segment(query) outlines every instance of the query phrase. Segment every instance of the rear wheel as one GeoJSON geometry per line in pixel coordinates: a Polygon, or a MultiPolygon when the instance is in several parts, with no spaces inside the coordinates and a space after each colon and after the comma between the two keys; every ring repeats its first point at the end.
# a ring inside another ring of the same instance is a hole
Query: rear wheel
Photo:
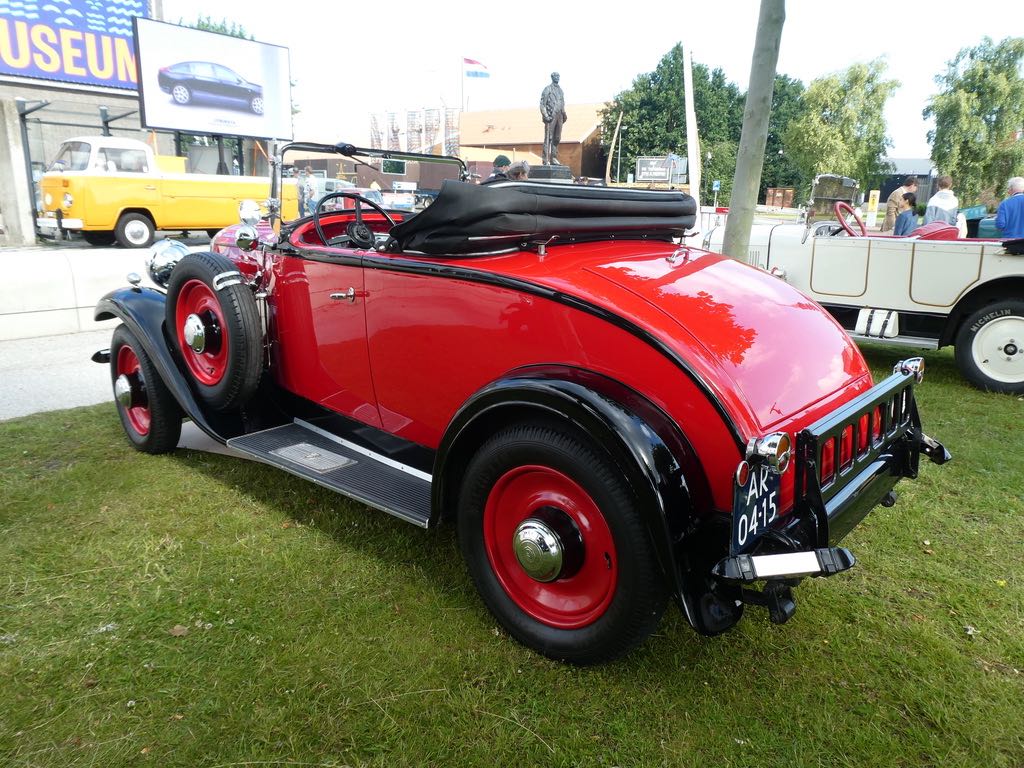
{"type": "Polygon", "coordinates": [[[600,663],[619,656],[636,646],[655,629],[667,602],[666,590],[658,572],[652,546],[637,509],[637,503],[620,472],[602,452],[577,435],[545,425],[515,425],[498,433],[480,448],[470,463],[460,493],[458,519],[460,546],[472,577],[485,603],[505,629],[519,641],[549,657],[580,664],[600,663]]]}
{"type": "Polygon", "coordinates": [[[955,342],[955,358],[963,376],[976,386],[991,391],[1014,394],[1024,394],[1024,301],[1017,299],[1005,299],[988,304],[967,317],[959,329],[955,342]]]}
{"type": "Polygon", "coordinates": [[[264,112],[264,101],[262,96],[255,96],[250,99],[249,105],[252,112],[258,115],[262,115],[264,112]]]}
{"type": "Polygon", "coordinates": [[[135,335],[122,324],[114,330],[110,352],[111,374],[117,411],[128,439],[137,450],[152,454],[158,454],[172,451],[179,442],[183,412],[160,377],[155,367],[135,335]]]}
{"type": "Polygon", "coordinates": [[[124,247],[133,248],[142,248],[149,247],[154,240],[155,228],[151,219],[146,215],[132,212],[122,214],[119,219],[114,233],[117,241],[124,247]]]}
{"type": "Polygon", "coordinates": [[[165,321],[201,399],[217,410],[231,410],[243,407],[257,390],[262,370],[262,331],[254,296],[233,262],[223,256],[207,252],[197,252],[184,257],[175,267],[168,284],[165,321]]]}

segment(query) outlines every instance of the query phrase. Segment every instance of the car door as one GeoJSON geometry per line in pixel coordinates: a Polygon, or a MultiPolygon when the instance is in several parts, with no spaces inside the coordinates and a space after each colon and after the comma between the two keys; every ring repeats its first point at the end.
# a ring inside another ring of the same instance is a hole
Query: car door
{"type": "Polygon", "coordinates": [[[194,62],[191,66],[193,78],[192,90],[199,93],[211,95],[220,95],[216,80],[216,74],[214,69],[214,65],[206,62],[194,62]]]}
{"type": "Polygon", "coordinates": [[[328,409],[376,427],[381,426],[369,364],[366,331],[364,276],[359,251],[334,248],[321,250],[303,250],[303,256],[281,256],[275,263],[274,315],[276,332],[273,353],[277,362],[275,374],[284,388],[328,409]]]}
{"type": "Polygon", "coordinates": [[[243,86],[243,80],[233,71],[223,66],[215,65],[215,70],[221,94],[232,99],[247,99],[247,94],[243,86]]]}

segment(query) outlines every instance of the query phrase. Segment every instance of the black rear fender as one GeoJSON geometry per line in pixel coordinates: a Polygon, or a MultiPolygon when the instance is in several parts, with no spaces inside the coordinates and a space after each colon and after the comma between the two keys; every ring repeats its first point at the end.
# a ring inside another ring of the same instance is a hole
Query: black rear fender
{"type": "Polygon", "coordinates": [[[435,459],[431,523],[453,516],[466,465],[478,447],[491,435],[506,425],[539,418],[569,424],[613,458],[636,496],[666,584],[692,623],[697,612],[685,586],[686,561],[681,543],[700,526],[698,511],[711,509],[710,487],[692,447],[678,426],[659,408],[631,388],[597,373],[559,366],[530,367],[490,384],[470,398],[449,424],[435,459]]]}

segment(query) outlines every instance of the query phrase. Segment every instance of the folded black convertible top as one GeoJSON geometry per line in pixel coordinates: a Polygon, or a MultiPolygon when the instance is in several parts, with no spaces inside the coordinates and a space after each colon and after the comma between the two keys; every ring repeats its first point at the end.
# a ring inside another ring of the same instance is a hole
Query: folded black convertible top
{"type": "Polygon", "coordinates": [[[523,182],[480,185],[446,179],[436,200],[427,209],[391,229],[394,250],[420,252],[433,255],[483,253],[506,249],[533,242],[544,242],[557,235],[556,243],[601,239],[646,239],[669,240],[680,236],[696,222],[696,201],[689,195],[676,191],[656,191],[523,182]]]}

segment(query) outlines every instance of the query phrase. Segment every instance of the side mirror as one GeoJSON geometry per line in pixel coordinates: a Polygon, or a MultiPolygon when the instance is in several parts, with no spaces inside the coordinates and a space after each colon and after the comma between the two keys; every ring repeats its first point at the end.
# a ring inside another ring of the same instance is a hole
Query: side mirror
{"type": "Polygon", "coordinates": [[[241,250],[247,252],[255,249],[259,242],[259,236],[255,226],[248,224],[242,224],[236,231],[236,246],[241,250]]]}

